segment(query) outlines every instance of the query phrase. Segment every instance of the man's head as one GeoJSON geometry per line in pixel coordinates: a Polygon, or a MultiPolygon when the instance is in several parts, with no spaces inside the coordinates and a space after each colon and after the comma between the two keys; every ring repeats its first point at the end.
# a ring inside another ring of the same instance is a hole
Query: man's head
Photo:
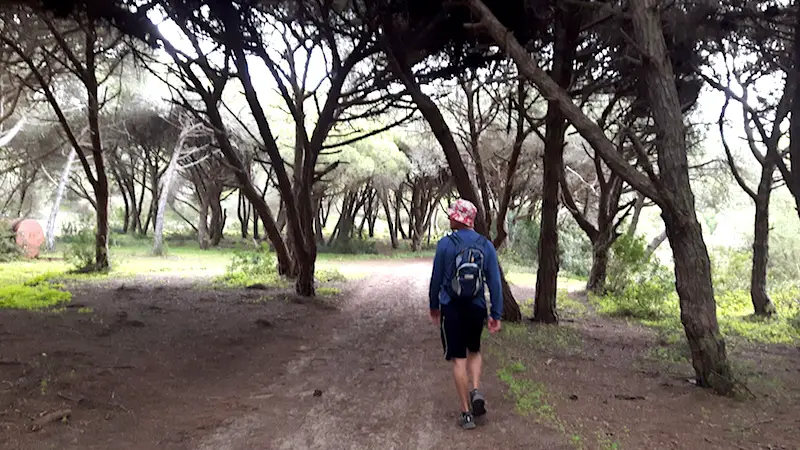
{"type": "Polygon", "coordinates": [[[477,216],[477,209],[475,205],[469,201],[463,199],[459,199],[450,206],[448,210],[448,216],[450,220],[451,229],[456,230],[468,228],[473,228],[476,216],[477,216]]]}

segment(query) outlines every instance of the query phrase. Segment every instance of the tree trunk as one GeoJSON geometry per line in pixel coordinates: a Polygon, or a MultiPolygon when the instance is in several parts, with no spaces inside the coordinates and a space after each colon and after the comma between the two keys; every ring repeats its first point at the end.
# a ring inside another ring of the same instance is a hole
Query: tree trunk
{"type": "Polygon", "coordinates": [[[667,233],[665,229],[661,234],[655,237],[648,245],[646,249],[646,255],[650,256],[660,247],[663,242],[667,240],[667,233]]]}
{"type": "Polygon", "coordinates": [[[311,192],[314,174],[312,169],[309,174],[307,169],[299,187],[295,188],[296,193],[297,215],[302,235],[294,237],[295,254],[297,255],[297,277],[295,287],[296,293],[301,296],[312,297],[316,296],[315,281],[315,264],[317,256],[317,248],[314,227],[314,210],[311,192]]]}
{"type": "Polygon", "coordinates": [[[46,247],[48,251],[52,252],[56,250],[55,231],[57,218],[66,187],[69,181],[72,170],[72,166],[77,155],[75,149],[71,149],[68,155],[59,180],[48,221],[47,225],[46,242],[46,247]]]}
{"type": "Polygon", "coordinates": [[[691,189],[683,117],[671,63],[668,56],[656,0],[630,1],[636,40],[643,46],[646,56],[641,80],[647,87],[649,102],[659,138],[657,147],[660,181],[667,195],[666,208],[662,208],[667,233],[674,255],[677,292],[680,298],[681,318],[689,344],[698,385],[711,388],[720,393],[727,394],[733,390],[733,383],[727,358],[724,339],[719,332],[709,256],[696,214],[694,194],[691,189]]]}
{"type": "Polygon", "coordinates": [[[395,196],[395,227],[396,231],[400,236],[401,240],[406,240],[407,238],[402,221],[402,191],[399,190],[394,192],[395,196]]]}
{"type": "Polygon", "coordinates": [[[323,218],[324,213],[323,209],[322,198],[316,202],[315,213],[315,234],[318,246],[325,244],[325,240],[323,232],[324,227],[323,218]]]}
{"type": "MultiPolygon", "coordinates": [[[[97,271],[105,271],[110,269],[109,246],[108,248],[109,227],[108,206],[109,202],[108,183],[104,172],[100,172],[98,178],[98,189],[96,193],[97,205],[97,220],[96,222],[97,230],[96,234],[95,263],[97,271]]],[[[99,155],[95,155],[96,161],[99,155]]]]}
{"type": "MultiPolygon", "coordinates": [[[[548,106],[545,122],[546,126],[544,148],[542,205],[539,244],[539,264],[537,275],[533,321],[547,323],[558,323],[558,316],[556,310],[558,265],[558,237],[559,183],[563,167],[563,153],[567,124],[565,116],[556,103],[551,101],[548,106]]],[[[556,7],[554,57],[552,73],[553,78],[565,91],[571,85],[576,46],[576,39],[581,26],[564,7],[556,7]]]]}
{"type": "Polygon", "coordinates": [[[219,203],[215,202],[211,204],[211,245],[214,247],[219,247],[219,243],[222,242],[222,238],[225,237],[225,223],[229,219],[226,212],[219,203]]]}
{"type": "Polygon", "coordinates": [[[259,219],[260,221],[258,214],[253,213],[252,217],[253,221],[253,238],[255,241],[259,241],[261,239],[259,225],[259,219]]]}
{"type": "MultiPolygon", "coordinates": [[[[144,205],[145,194],[147,190],[146,186],[147,180],[146,181],[147,176],[146,169],[142,169],[142,177],[140,182],[141,190],[138,200],[135,206],[135,217],[136,233],[140,235],[145,235],[146,233],[147,227],[143,224],[142,217],[144,205]]],[[[134,183],[132,184],[131,191],[135,197],[136,192],[135,185],[135,172],[133,171],[132,176],[134,183]]]]}
{"type": "Polygon", "coordinates": [[[109,201],[109,184],[105,166],[105,159],[100,130],[100,104],[98,94],[98,86],[94,63],[86,65],[92,69],[86,71],[84,82],[86,86],[88,95],[87,111],[95,173],[95,180],[93,184],[96,201],[96,211],[97,215],[95,251],[95,270],[100,271],[110,270],[110,264],[108,243],[109,233],[109,217],[108,213],[109,201]]]}
{"type": "Polygon", "coordinates": [[[637,199],[634,208],[634,212],[632,218],[631,223],[627,231],[627,236],[633,237],[637,231],[638,227],[640,221],[641,213],[644,207],[645,196],[640,193],[637,193],[637,199]]]}
{"type": "Polygon", "coordinates": [[[247,201],[240,189],[238,193],[238,201],[237,214],[240,224],[240,230],[241,238],[244,240],[248,238],[249,234],[250,213],[251,205],[247,201]]]}
{"type": "Polygon", "coordinates": [[[199,209],[198,237],[200,249],[205,250],[210,249],[210,240],[208,223],[209,203],[205,196],[202,196],[201,200],[200,211],[199,209]]]}
{"type": "Polygon", "coordinates": [[[157,215],[158,203],[159,199],[161,196],[159,185],[159,179],[156,167],[151,167],[150,188],[151,194],[150,203],[144,226],[143,225],[142,235],[146,236],[150,229],[151,223],[155,228],[155,216],[157,215]]]}
{"type": "Polygon", "coordinates": [[[586,288],[588,292],[600,295],[604,293],[606,282],[609,257],[610,244],[599,239],[593,244],[592,251],[592,266],[586,288]]]}
{"type": "MultiPolygon", "coordinates": [[[[791,172],[787,174],[783,166],[784,177],[790,175],[786,182],[795,199],[796,205],[796,212],[800,217],[800,87],[796,87],[793,98],[792,107],[792,111],[790,115],[790,128],[789,132],[790,140],[790,152],[791,172]]],[[[793,69],[787,69],[795,72],[789,76],[797,83],[800,83],[800,1],[795,0],[795,22],[794,26],[793,53],[794,65],[793,69]]]]}
{"type": "Polygon", "coordinates": [[[387,223],[389,230],[391,245],[392,249],[397,250],[399,247],[397,232],[395,224],[389,205],[387,196],[385,192],[381,194],[381,201],[386,217],[387,223]]]}
{"type": "Polygon", "coordinates": [[[753,250],[753,255],[751,275],[751,297],[756,315],[765,316],[770,316],[776,313],[776,309],[767,292],[767,279],[769,248],[769,209],[772,186],[772,179],[774,171],[774,165],[768,164],[762,171],[762,175],[755,201],[755,216],[753,250]]]}
{"type": "Polygon", "coordinates": [[[162,179],[162,184],[159,195],[155,217],[153,254],[161,257],[164,253],[164,239],[163,235],[166,209],[173,182],[178,170],[178,163],[181,157],[183,141],[179,141],[179,143],[174,150],[162,179]]]}
{"type": "Polygon", "coordinates": [[[124,211],[122,233],[127,235],[130,231],[131,219],[131,211],[129,201],[126,192],[121,183],[118,183],[123,201],[123,205],[124,211]]]}
{"type": "Polygon", "coordinates": [[[500,272],[502,285],[503,297],[504,302],[502,320],[514,322],[521,320],[522,314],[518,304],[515,299],[509,283],[508,283],[502,266],[500,266],[500,272]]]}
{"type": "Polygon", "coordinates": [[[681,313],[681,321],[685,330],[691,351],[692,361],[697,377],[697,384],[702,387],[710,387],[721,393],[730,393],[733,387],[727,359],[724,339],[719,331],[711,275],[711,270],[706,246],[703,240],[701,226],[696,220],[683,224],[679,215],[666,213],[663,214],[674,256],[676,280],[676,286],[680,301],[681,313]]]}
{"type": "Polygon", "coordinates": [[[529,133],[525,133],[525,110],[526,91],[523,79],[519,80],[517,91],[517,108],[518,112],[517,119],[515,140],[510,158],[508,164],[503,191],[496,219],[496,224],[497,234],[493,244],[497,249],[501,249],[508,237],[507,219],[515,180],[515,176],[524,141],[529,133]]]}
{"type": "Polygon", "coordinates": [[[295,263],[297,264],[297,276],[295,284],[295,289],[298,295],[309,297],[315,296],[315,263],[316,255],[313,257],[303,257],[296,255],[295,263]]]}

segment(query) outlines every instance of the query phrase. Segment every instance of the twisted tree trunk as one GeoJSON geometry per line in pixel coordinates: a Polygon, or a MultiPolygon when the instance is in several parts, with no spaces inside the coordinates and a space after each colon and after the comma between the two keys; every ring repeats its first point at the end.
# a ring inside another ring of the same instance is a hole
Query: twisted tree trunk
{"type": "Polygon", "coordinates": [[[72,166],[77,155],[74,147],[69,153],[61,174],[53,202],[47,225],[46,238],[46,247],[48,251],[52,252],[56,250],[55,231],[57,218],[66,188],[69,181],[72,170],[72,166]]]}
{"type": "MultiPolygon", "coordinates": [[[[533,321],[548,323],[558,323],[558,316],[556,310],[557,288],[557,279],[559,270],[558,251],[558,240],[559,182],[563,168],[563,153],[567,123],[566,118],[556,102],[550,101],[545,120],[546,127],[545,136],[541,222],[541,231],[539,239],[539,264],[537,275],[533,321]]],[[[580,32],[580,21],[574,20],[572,8],[558,6],[556,10],[554,56],[552,73],[553,79],[566,91],[572,83],[573,68],[577,45],[577,38],[580,32]]]]}

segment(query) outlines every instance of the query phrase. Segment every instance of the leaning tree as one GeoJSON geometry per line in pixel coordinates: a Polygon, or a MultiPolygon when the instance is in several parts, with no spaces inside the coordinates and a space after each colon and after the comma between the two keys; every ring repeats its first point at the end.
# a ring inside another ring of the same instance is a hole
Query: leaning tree
{"type": "Polygon", "coordinates": [[[650,101],[650,113],[657,131],[658,173],[652,165],[645,164],[646,175],[638,171],[620,155],[614,143],[607,138],[602,129],[575,105],[561,86],[546,72],[482,0],[470,0],[466,3],[479,22],[470,28],[490,36],[517,62],[520,72],[537,86],[544,96],[557,104],[580,134],[585,138],[621,178],[659,205],[674,255],[676,283],[681,309],[681,318],[689,343],[698,385],[710,387],[721,393],[731,392],[733,384],[724,341],[718,326],[709,255],[695,209],[695,202],[690,183],[686,140],[681,103],[675,79],[675,69],[667,51],[662,16],[654,0],[630,2],[628,15],[609,6],[609,11],[619,23],[619,32],[632,35],[628,49],[641,66],[638,79],[644,96],[650,101]]]}

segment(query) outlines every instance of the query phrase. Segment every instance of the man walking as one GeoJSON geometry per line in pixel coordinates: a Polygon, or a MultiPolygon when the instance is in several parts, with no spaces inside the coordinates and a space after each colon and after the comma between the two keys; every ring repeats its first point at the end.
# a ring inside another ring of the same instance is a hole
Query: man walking
{"type": "Polygon", "coordinates": [[[453,374],[461,408],[460,425],[465,429],[475,429],[474,417],[486,414],[485,399],[479,390],[482,360],[480,352],[481,336],[484,324],[487,318],[487,304],[485,298],[485,287],[488,286],[491,303],[491,313],[488,319],[488,329],[493,334],[500,330],[503,304],[501,278],[496,251],[492,243],[473,229],[477,208],[471,202],[461,199],[451,205],[448,211],[452,232],[438,242],[433,268],[429,294],[431,320],[439,326],[445,359],[453,363],[453,374]]]}

